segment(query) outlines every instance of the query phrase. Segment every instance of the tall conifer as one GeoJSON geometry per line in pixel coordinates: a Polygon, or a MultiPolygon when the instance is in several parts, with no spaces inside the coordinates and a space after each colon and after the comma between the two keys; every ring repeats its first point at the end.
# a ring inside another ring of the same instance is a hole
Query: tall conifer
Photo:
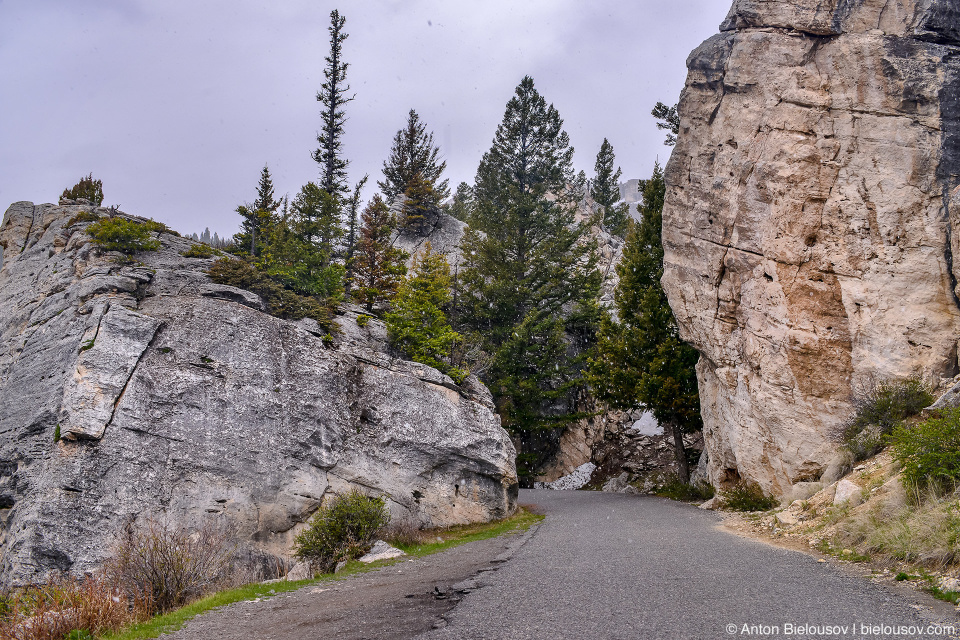
{"type": "Polygon", "coordinates": [[[406,126],[397,132],[394,138],[389,158],[383,164],[384,181],[378,181],[378,185],[387,199],[392,202],[407,191],[415,179],[428,183],[435,196],[437,205],[450,196],[448,179],[440,180],[447,163],[439,158],[439,148],[435,145],[432,132],[427,132],[425,123],[421,121],[415,110],[410,109],[406,126]]]}
{"type": "Polygon", "coordinates": [[[595,164],[595,177],[590,188],[590,195],[600,208],[604,228],[611,233],[623,237],[627,231],[628,205],[621,201],[619,182],[622,172],[618,166],[614,172],[615,155],[612,146],[605,137],[598,153],[595,164]]]}
{"type": "Polygon", "coordinates": [[[373,312],[374,307],[393,297],[406,270],[405,261],[409,254],[392,246],[391,237],[393,230],[393,221],[389,208],[378,193],[364,210],[362,216],[363,225],[352,265],[352,278],[351,291],[358,303],[363,304],[368,312],[373,312]]]}
{"type": "Polygon", "coordinates": [[[342,139],[346,117],[343,107],[355,97],[347,95],[351,88],[346,83],[348,64],[343,61],[342,52],[342,45],[349,35],[342,31],[346,20],[336,9],[330,13],[330,53],[325,58],[324,81],[316,98],[323,105],[322,114],[322,129],[317,139],[320,146],[313,154],[315,161],[319,163],[321,176],[319,186],[325,191],[339,200],[349,192],[347,184],[346,168],[348,163],[341,155],[342,139]]]}

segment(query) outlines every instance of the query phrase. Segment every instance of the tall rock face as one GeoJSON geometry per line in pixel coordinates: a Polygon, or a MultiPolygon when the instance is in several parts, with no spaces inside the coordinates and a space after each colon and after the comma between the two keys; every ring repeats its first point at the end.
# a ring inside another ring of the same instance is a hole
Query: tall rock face
{"type": "Polygon", "coordinates": [[[487,520],[511,514],[516,502],[515,449],[494,412],[489,392],[474,378],[460,386],[430,367],[389,357],[382,348],[384,327],[375,321],[358,327],[354,312],[337,318],[342,330],[331,338],[313,321],[288,322],[262,313],[262,301],[250,292],[212,283],[205,274],[212,261],[181,256],[193,242],[163,232],[161,251],[139,254],[140,264],[122,265],[97,252],[73,216],[85,209],[103,215],[123,215],[109,210],[17,202],[9,208],[0,227],[0,435],[0,580],[14,584],[42,579],[51,568],[82,573],[109,555],[111,539],[127,522],[155,518],[190,528],[210,519],[236,529],[243,546],[275,555],[288,554],[293,537],[326,496],[354,487],[385,498],[394,516],[437,526],[487,520]]]}
{"type": "Polygon", "coordinates": [[[664,211],[665,285],[683,337],[703,354],[698,369],[711,481],[721,484],[747,479],[774,493],[784,493],[792,483],[817,478],[837,453],[836,429],[852,412],[851,393],[875,380],[916,375],[932,380],[957,374],[957,343],[960,327],[957,293],[960,247],[960,12],[952,0],[736,0],[721,30],[688,57],[689,76],[679,106],[682,131],[666,170],[668,190],[664,211]]]}

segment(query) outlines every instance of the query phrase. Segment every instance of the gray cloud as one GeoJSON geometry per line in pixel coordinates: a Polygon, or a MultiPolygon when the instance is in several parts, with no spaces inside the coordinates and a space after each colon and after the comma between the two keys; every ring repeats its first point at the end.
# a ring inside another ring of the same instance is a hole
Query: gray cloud
{"type": "Polygon", "coordinates": [[[90,171],[103,180],[106,201],[134,214],[151,216],[187,233],[205,228],[231,234],[237,226],[236,205],[252,198],[261,166],[269,162],[279,193],[294,193],[318,172],[310,156],[319,124],[319,104],[315,101],[328,45],[329,11],[336,7],[347,17],[345,55],[356,100],[349,104],[345,151],[354,181],[367,172],[376,181],[393,135],[414,107],[434,132],[448,162],[450,182],[471,181],[481,155],[489,146],[507,100],[524,74],[532,75],[541,93],[558,108],[577,151],[575,164],[589,173],[603,137],[610,138],[626,177],[647,177],[657,156],[663,163],[670,152],[649,113],[655,101],[675,102],[684,83],[686,55],[714,32],[728,9],[727,0],[620,1],[544,0],[471,2],[431,0],[266,3],[240,0],[197,2],[0,0],[0,78],[4,105],[0,128],[0,205],[18,200],[55,201],[62,190],[90,171]]]}

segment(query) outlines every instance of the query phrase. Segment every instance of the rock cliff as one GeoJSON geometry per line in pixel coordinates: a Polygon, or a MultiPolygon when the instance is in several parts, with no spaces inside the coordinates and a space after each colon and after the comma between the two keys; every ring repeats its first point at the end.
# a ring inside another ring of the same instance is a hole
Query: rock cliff
{"type": "Polygon", "coordinates": [[[210,517],[235,528],[245,546],[281,556],[288,552],[293,536],[329,493],[355,487],[386,498],[394,516],[439,526],[507,516],[515,507],[517,484],[514,447],[495,414],[489,392],[474,378],[460,386],[430,367],[391,358],[382,350],[383,327],[375,320],[360,328],[353,312],[337,318],[342,330],[331,338],[312,321],[289,322],[263,314],[261,300],[250,292],[212,283],[204,273],[212,261],[181,256],[193,242],[162,232],[162,250],[138,255],[141,264],[121,265],[92,247],[81,223],[69,223],[83,209],[103,215],[126,215],[112,210],[18,202],[7,209],[0,231],[0,434],[0,579],[7,583],[34,581],[52,569],[80,572],[91,569],[109,553],[110,538],[127,522],[152,516],[189,528],[210,517]]]}
{"type": "Polygon", "coordinates": [[[786,493],[793,483],[818,478],[836,454],[835,428],[851,413],[851,395],[857,387],[879,379],[919,374],[932,381],[957,374],[957,346],[960,324],[956,286],[960,268],[955,259],[960,239],[960,10],[952,0],[736,0],[720,31],[688,57],[689,75],[679,105],[681,132],[665,173],[668,189],[664,212],[665,286],[684,337],[703,354],[698,368],[711,480],[721,484],[748,478],[772,493],[786,493]]]}

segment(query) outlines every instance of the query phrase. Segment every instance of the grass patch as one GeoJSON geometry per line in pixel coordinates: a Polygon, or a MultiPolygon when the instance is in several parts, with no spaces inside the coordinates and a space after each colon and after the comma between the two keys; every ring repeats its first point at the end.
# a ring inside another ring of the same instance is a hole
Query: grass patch
{"type": "Polygon", "coordinates": [[[685,483],[675,478],[661,485],[654,490],[655,495],[668,498],[673,500],[685,502],[700,502],[708,500],[714,497],[715,493],[715,489],[710,485],[702,483],[694,485],[685,483]]]}
{"type": "Polygon", "coordinates": [[[766,495],[758,485],[742,482],[730,489],[722,491],[719,500],[719,507],[724,510],[748,512],[768,511],[779,505],[779,501],[774,497],[766,495]]]}
{"type": "MultiPolygon", "coordinates": [[[[259,583],[219,592],[201,599],[182,608],[138,624],[120,633],[103,636],[102,640],[144,640],[177,630],[194,617],[212,609],[247,600],[272,597],[279,594],[294,591],[308,585],[340,580],[356,574],[363,573],[402,561],[403,557],[369,564],[351,561],[338,573],[324,575],[317,579],[266,584],[259,583]]],[[[408,556],[420,557],[436,553],[471,542],[492,538],[511,532],[527,531],[530,526],[541,521],[544,517],[521,507],[514,516],[495,522],[470,525],[463,525],[426,531],[438,541],[406,546],[398,545],[408,556]]]]}

